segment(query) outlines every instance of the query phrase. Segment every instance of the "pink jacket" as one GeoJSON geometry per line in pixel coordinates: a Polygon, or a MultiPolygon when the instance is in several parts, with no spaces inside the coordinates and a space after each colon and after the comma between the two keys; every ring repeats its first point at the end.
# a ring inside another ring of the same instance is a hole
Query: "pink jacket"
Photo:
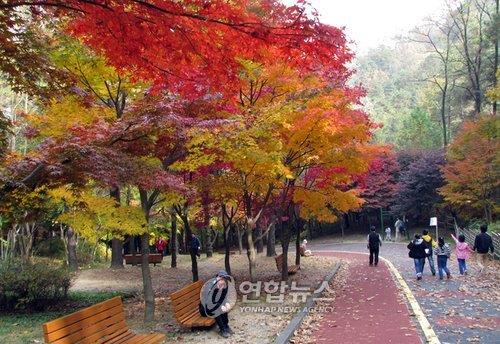
{"type": "Polygon", "coordinates": [[[454,240],[456,244],[456,255],[458,259],[469,259],[470,257],[470,253],[473,252],[473,251],[466,242],[459,242],[457,238],[452,234],[453,235],[451,235],[454,240]]]}

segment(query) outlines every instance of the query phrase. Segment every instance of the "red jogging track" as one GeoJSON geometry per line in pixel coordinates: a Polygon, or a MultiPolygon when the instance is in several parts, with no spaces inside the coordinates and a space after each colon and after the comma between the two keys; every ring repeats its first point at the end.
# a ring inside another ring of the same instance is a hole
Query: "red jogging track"
{"type": "Polygon", "coordinates": [[[332,303],[333,312],[325,314],[320,327],[312,333],[313,343],[354,343],[358,344],[369,343],[421,344],[422,340],[416,327],[411,318],[410,312],[403,297],[400,293],[387,265],[381,260],[376,268],[368,265],[368,255],[350,253],[318,252],[318,254],[338,257],[349,262],[348,275],[343,289],[332,303]]]}

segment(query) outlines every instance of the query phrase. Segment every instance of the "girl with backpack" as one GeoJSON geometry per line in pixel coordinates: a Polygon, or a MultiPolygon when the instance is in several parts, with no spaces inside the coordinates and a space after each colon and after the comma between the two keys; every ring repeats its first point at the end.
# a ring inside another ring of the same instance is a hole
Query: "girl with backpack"
{"type": "Polygon", "coordinates": [[[451,255],[451,251],[448,245],[448,244],[445,243],[443,238],[439,236],[438,241],[438,245],[436,249],[435,247],[435,252],[437,257],[437,261],[439,277],[442,281],[444,274],[445,272],[446,274],[448,279],[452,277],[451,276],[449,269],[447,267],[447,261],[451,255]]]}

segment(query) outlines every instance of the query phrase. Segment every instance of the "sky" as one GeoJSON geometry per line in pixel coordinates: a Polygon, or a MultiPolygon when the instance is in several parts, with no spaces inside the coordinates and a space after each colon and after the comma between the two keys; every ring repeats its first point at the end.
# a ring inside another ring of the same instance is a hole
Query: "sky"
{"type": "Polygon", "coordinates": [[[422,21],[426,17],[441,13],[445,8],[445,0],[310,0],[313,6],[317,9],[320,14],[322,22],[337,26],[345,26],[348,39],[355,41],[353,48],[357,53],[362,54],[368,50],[381,44],[386,44],[391,45],[393,36],[404,34],[409,31],[422,21]]]}

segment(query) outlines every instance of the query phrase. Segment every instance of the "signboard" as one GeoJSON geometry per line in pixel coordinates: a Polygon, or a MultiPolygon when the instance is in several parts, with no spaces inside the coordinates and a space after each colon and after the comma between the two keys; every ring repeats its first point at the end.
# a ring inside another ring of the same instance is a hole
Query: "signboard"
{"type": "Polygon", "coordinates": [[[430,220],[430,226],[437,226],[437,217],[431,217],[430,220]]]}

